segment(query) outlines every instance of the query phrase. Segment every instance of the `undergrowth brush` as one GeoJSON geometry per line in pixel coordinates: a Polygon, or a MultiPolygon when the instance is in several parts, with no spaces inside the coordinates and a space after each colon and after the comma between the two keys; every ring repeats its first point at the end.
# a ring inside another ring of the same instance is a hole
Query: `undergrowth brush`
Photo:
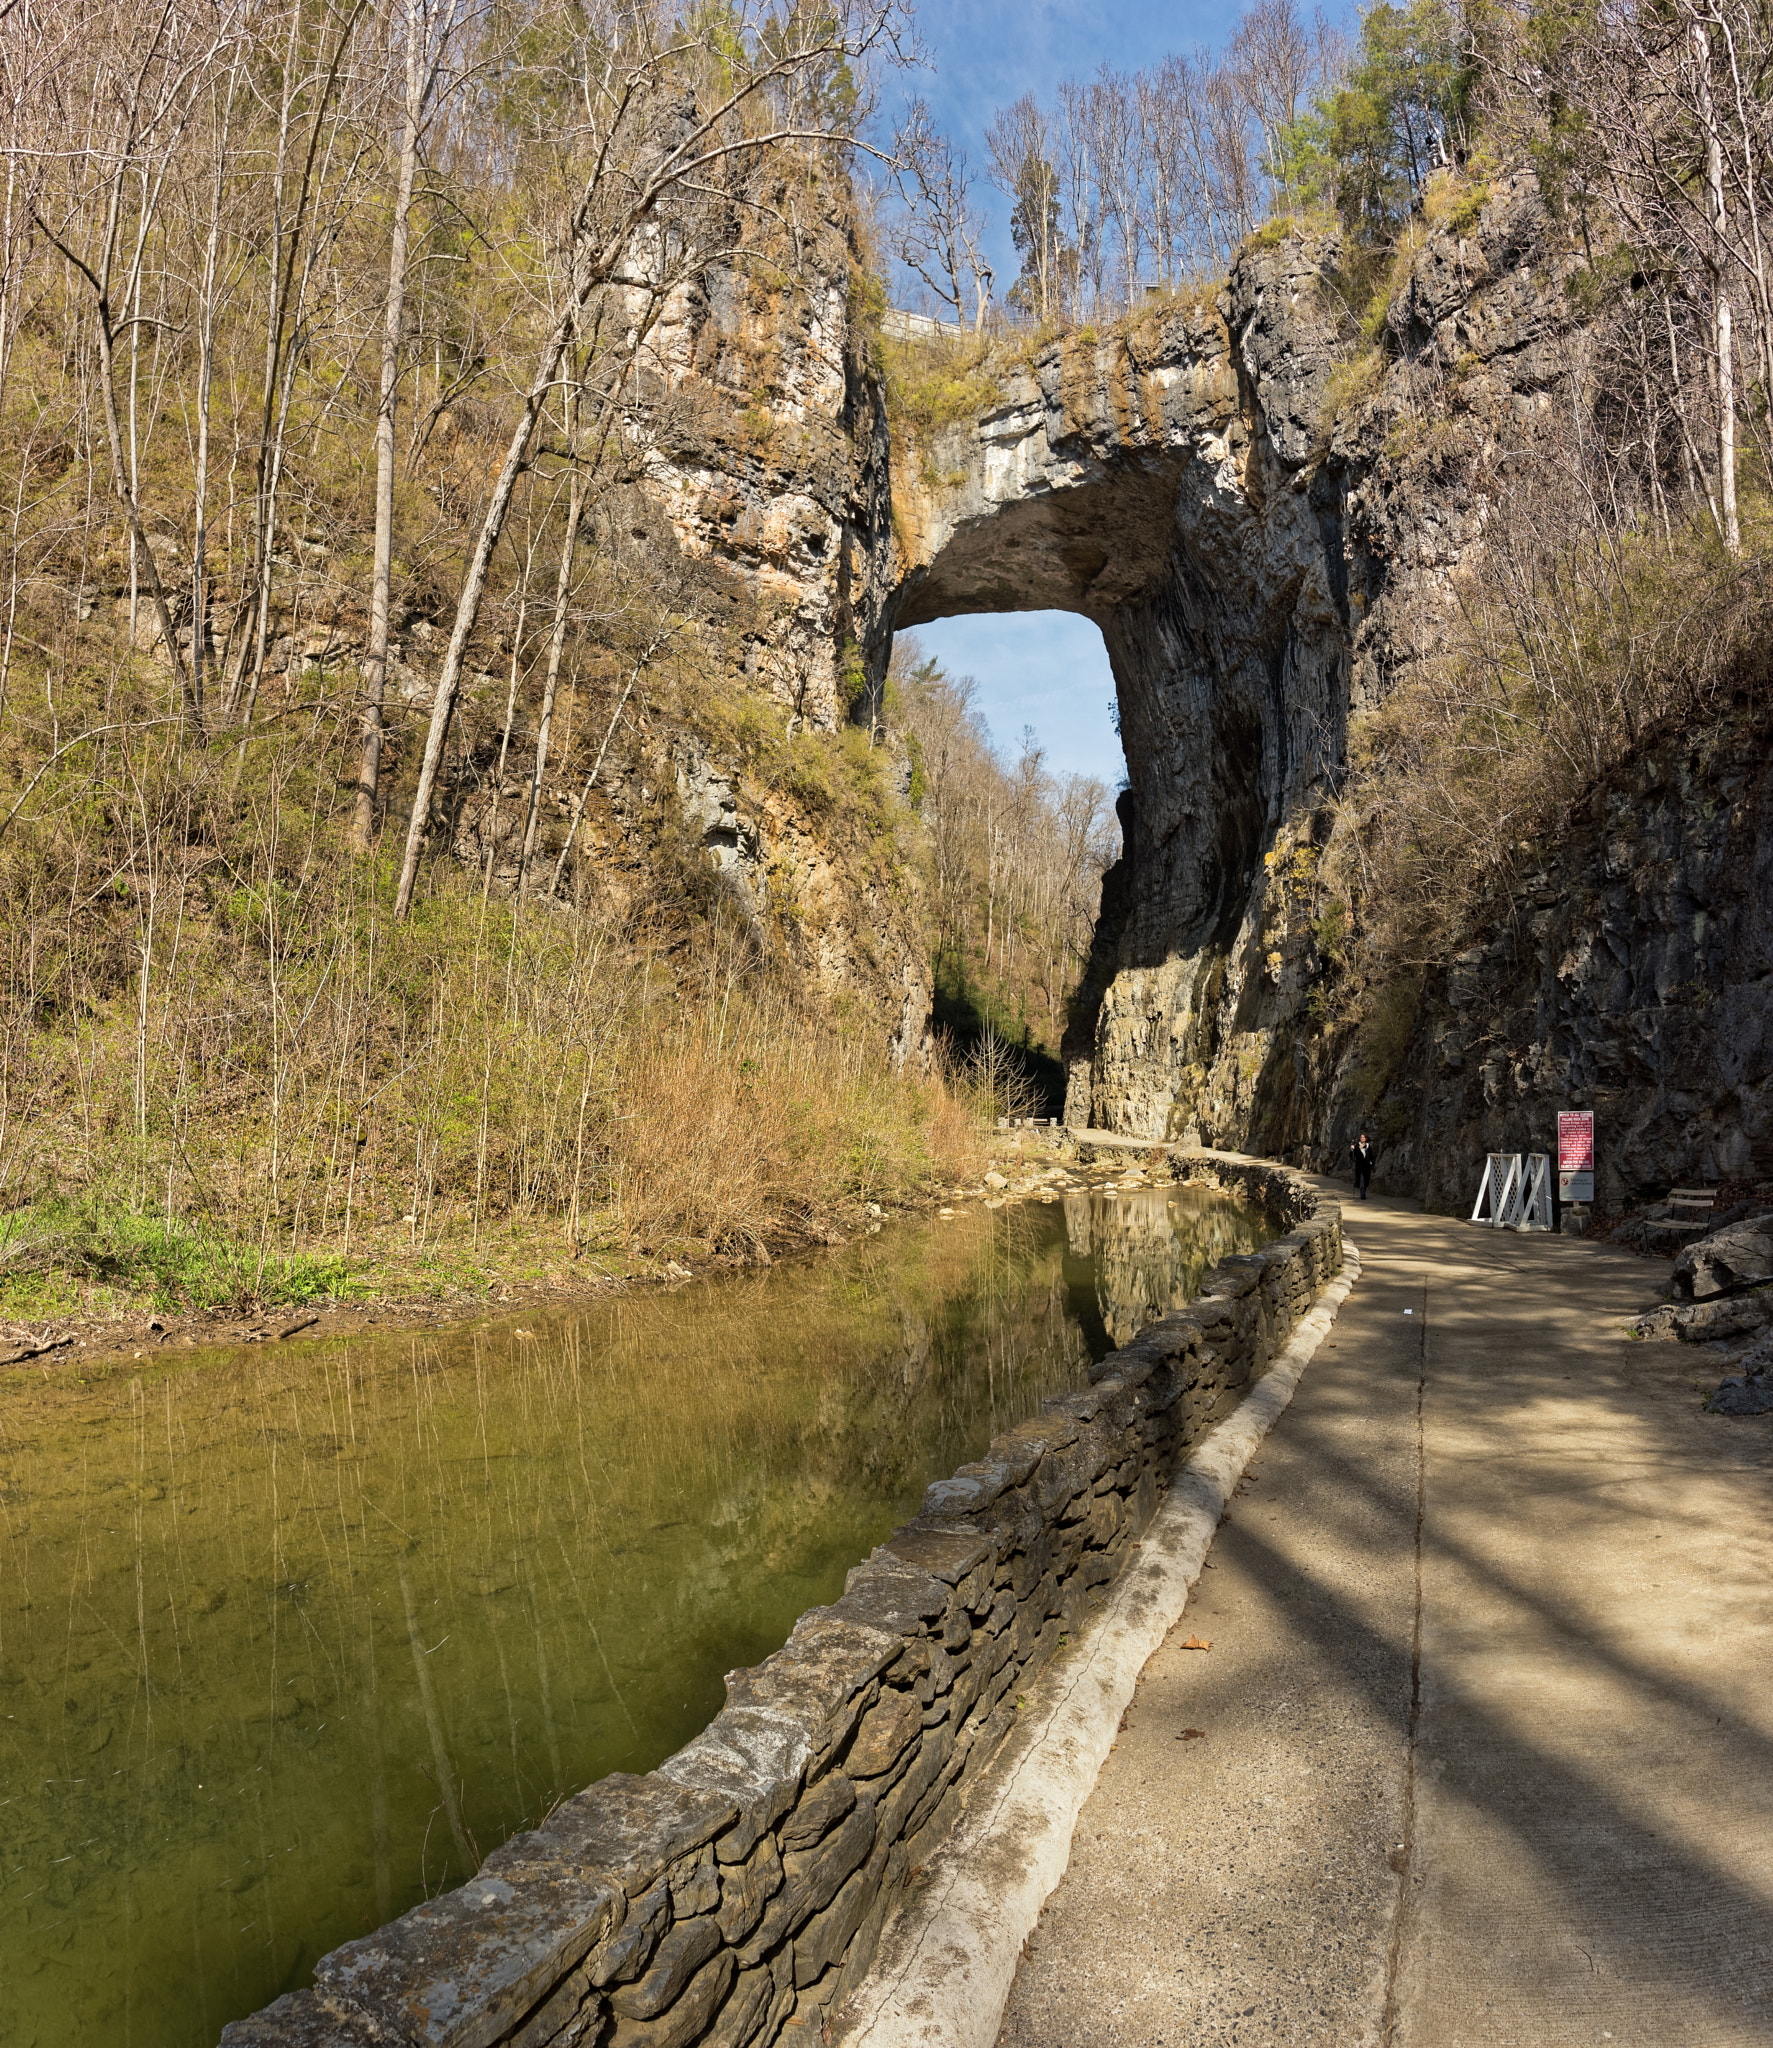
{"type": "Polygon", "coordinates": [[[173,725],[135,724],[84,747],[48,773],[0,841],[4,1044],[0,1044],[0,1315],[21,1318],[134,1300],[201,1309],[316,1300],[359,1287],[424,1291],[502,1270],[556,1270],[577,1257],[619,1271],[634,1257],[751,1256],[822,1240],[870,1203],[891,1205],[967,1170],[983,1141],[984,1105],[959,1077],[891,1070],[877,1019],[832,1006],[715,889],[636,904],[518,902],[455,861],[438,862],[409,920],[392,921],[389,858],[354,859],[346,848],[351,720],[317,707],[305,730],[195,747],[173,725]]]}

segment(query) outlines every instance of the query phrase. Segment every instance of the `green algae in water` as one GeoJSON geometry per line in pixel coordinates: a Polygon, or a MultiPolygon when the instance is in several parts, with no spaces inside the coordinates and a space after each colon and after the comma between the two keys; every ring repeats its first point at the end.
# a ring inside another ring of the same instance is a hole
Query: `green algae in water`
{"type": "Polygon", "coordinates": [[[1268,1235],[1259,1218],[1226,1200],[1179,1191],[1031,1206],[894,1229],[814,1262],[576,1312],[454,1332],[208,1354],[90,1384],[13,1374],[0,1402],[0,2037],[6,2048],[208,2048],[226,2022],[307,1981],[319,1955],[470,1874],[482,1855],[569,1792],[609,1771],[650,1769],[719,1710],[724,1672],[770,1654],[805,1608],[837,1596],[847,1569],[916,1509],[923,1488],[1086,1373],[1091,1357],[1191,1291],[1203,1267],[1268,1235]]]}

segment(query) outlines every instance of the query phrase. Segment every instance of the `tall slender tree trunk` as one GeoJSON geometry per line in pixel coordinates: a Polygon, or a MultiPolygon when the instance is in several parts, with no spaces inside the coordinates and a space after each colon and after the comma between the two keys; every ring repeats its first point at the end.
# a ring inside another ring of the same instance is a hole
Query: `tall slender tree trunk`
{"type": "Polygon", "coordinates": [[[1713,295],[1714,341],[1717,363],[1717,417],[1720,497],[1725,546],[1732,557],[1741,554],[1741,539],[1736,486],[1736,438],[1732,308],[1725,282],[1725,262],[1729,222],[1723,184],[1723,154],[1711,84],[1711,35],[1705,24],[1695,23],[1692,32],[1700,112],[1706,135],[1706,172],[1715,244],[1711,260],[1713,295]]]}
{"type": "Polygon", "coordinates": [[[233,95],[240,64],[237,55],[223,83],[223,112],[214,144],[215,157],[210,190],[210,215],[205,244],[199,302],[199,348],[197,414],[198,436],[194,490],[194,533],[192,563],[192,637],[191,658],[194,698],[201,710],[204,702],[209,603],[207,537],[218,280],[218,261],[232,128],[233,95]]]}
{"type": "Polygon", "coordinates": [[[1720,487],[1725,545],[1733,557],[1742,551],[1736,484],[1736,439],[1732,312],[1730,300],[1719,278],[1716,291],[1715,331],[1718,360],[1718,418],[1720,487]]]}
{"type": "Polygon", "coordinates": [[[100,357],[100,382],[114,494],[122,511],[137,560],[144,571],[167,658],[180,684],[185,719],[195,739],[205,738],[200,706],[194,696],[191,675],[183,660],[157,564],[150,549],[137,500],[130,484],[114,388],[114,353],[108,304],[100,302],[96,324],[100,357]]]}
{"type": "Polygon", "coordinates": [[[530,446],[540,414],[577,325],[589,287],[589,281],[573,293],[546,344],[489,501],[463,583],[452,633],[439,679],[411,813],[394,908],[396,919],[403,919],[410,908],[430,808],[469,641],[477,624],[490,568],[522,471],[527,467],[530,446]]]}
{"type": "Polygon", "coordinates": [[[388,294],[383,331],[379,402],[376,429],[376,516],[368,645],[364,662],[361,752],[351,840],[354,851],[367,854],[372,843],[383,737],[390,598],[397,397],[411,210],[426,87],[430,84],[421,60],[421,0],[408,0],[404,121],[390,249],[388,294]]]}
{"type": "Polygon", "coordinates": [[[577,460],[578,391],[576,384],[568,399],[567,440],[575,459],[570,486],[567,525],[557,579],[555,604],[517,884],[518,898],[524,893],[538,829],[541,796],[551,743],[551,730],[568,622],[572,571],[586,495],[585,469],[577,460]]]}
{"type": "Polygon", "coordinates": [[[253,550],[250,580],[240,608],[248,617],[223,702],[223,719],[232,723],[246,690],[249,669],[255,696],[263,659],[264,588],[270,577],[267,491],[271,433],[274,420],[284,314],[285,258],[285,188],[295,116],[299,10],[293,10],[282,72],[276,147],[271,186],[267,276],[268,292],[260,431],[254,459],[253,550]]]}

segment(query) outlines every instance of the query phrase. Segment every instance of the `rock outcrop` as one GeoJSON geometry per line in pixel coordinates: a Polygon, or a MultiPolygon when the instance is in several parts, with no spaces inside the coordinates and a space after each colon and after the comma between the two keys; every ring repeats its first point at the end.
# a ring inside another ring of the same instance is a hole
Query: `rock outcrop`
{"type": "MultiPolygon", "coordinates": [[[[1411,1044],[1390,1094],[1390,1142],[1382,1164],[1390,1185],[1417,1188],[1433,1206],[1455,1209],[1472,1196],[1485,1152],[1549,1150],[1560,1108],[1595,1111],[1598,1204],[1617,1214],[1676,1187],[1725,1181],[1752,1186],[1773,1176],[1773,781],[1766,724],[1745,719],[1681,738],[1664,735],[1593,791],[1516,898],[1488,906],[1485,937],[1423,984],[1411,1044]]],[[[1703,1243],[1689,1249],[1695,1296],[1710,1292],[1703,1243]]]]}
{"type": "Polygon", "coordinates": [[[1286,823],[1324,801],[1343,748],[1351,660],[1340,542],[1341,506],[1316,441],[1323,382],[1337,356],[1337,315],[1322,293],[1323,244],[1291,240],[1248,255],[1218,301],[1181,302],[1106,340],[1061,340],[1005,379],[1000,405],[935,437],[925,471],[947,480],[933,491],[901,472],[896,479],[907,551],[893,617],[900,627],[963,611],[1052,608],[1082,612],[1102,629],[1116,678],[1130,786],[1121,806],[1124,865],[1108,884],[1092,977],[1095,1014],[1079,1014],[1067,1044],[1067,1120],[1139,1135],[1176,1136],[1198,1121],[1196,1074],[1226,1029],[1259,1028],[1261,964],[1251,956],[1266,853],[1286,823]]]}
{"type": "MultiPolygon", "coordinates": [[[[755,598],[750,669],[809,721],[841,720],[846,687],[870,710],[895,630],[964,612],[1062,608],[1090,617],[1103,632],[1116,680],[1129,783],[1118,804],[1125,851],[1106,883],[1092,957],[1067,1032],[1068,1122],[1333,1162],[1363,1115],[1382,1123],[1381,1181],[1447,1206],[1468,1198],[1483,1151],[1545,1149],[1557,1107],[1594,1107],[1602,1121],[1601,1201],[1613,1207],[1684,1180],[1773,1175],[1766,978],[1773,969],[1773,798],[1753,731],[1654,741],[1545,849],[1520,901],[1491,904],[1482,939],[1389,1018],[1385,1069],[1351,1082],[1318,1018],[1335,963],[1316,879],[1347,765],[1349,726],[1436,645],[1481,534],[1496,450],[1529,440],[1570,366],[1572,244],[1524,172],[1445,207],[1395,279],[1377,350],[1349,316],[1334,236],[1264,230],[1216,295],[1166,301],[1112,333],[1067,335],[1026,356],[987,360],[986,400],[964,420],[889,436],[880,378],[837,273],[769,314],[786,410],[773,445],[712,433],[661,458],[657,478],[683,549],[736,577],[755,598]]],[[[727,305],[713,283],[668,328],[659,377],[679,395],[722,384],[758,346],[758,308],[727,305]]],[[[683,786],[716,861],[762,888],[738,815],[685,770],[683,786]]],[[[889,981],[896,1050],[919,1043],[923,981],[901,937],[889,981]]]]}
{"type": "Polygon", "coordinates": [[[1498,428],[1528,426],[1560,372],[1559,338],[1570,320],[1553,225],[1530,177],[1518,176],[1429,233],[1391,302],[1383,356],[1368,349],[1342,297],[1336,237],[1268,230],[1245,248],[1217,297],[1171,303],[1106,338],[1066,337],[1009,371],[983,414],[894,453],[899,565],[891,622],[903,627],[958,612],[1052,607],[1080,612],[1101,626],[1116,678],[1129,787],[1120,807],[1126,851],[1105,892],[1096,948],[1067,1042],[1068,1120],[1135,1134],[1309,1150],[1325,1142],[1332,1088],[1312,1063],[1307,1003],[1326,966],[1311,931],[1311,869],[1330,831],[1351,714],[1379,702],[1452,603],[1451,574],[1479,542],[1485,461],[1498,428]],[[1425,382],[1450,415],[1422,448],[1392,430],[1425,382]],[[1391,402],[1365,407],[1345,402],[1363,379],[1391,402]]]}
{"type": "Polygon", "coordinates": [[[1713,1233],[1685,1248],[1676,1261],[1673,1285],[1678,1299],[1702,1300],[1773,1280],[1773,1213],[1746,1220],[1713,1233]]]}

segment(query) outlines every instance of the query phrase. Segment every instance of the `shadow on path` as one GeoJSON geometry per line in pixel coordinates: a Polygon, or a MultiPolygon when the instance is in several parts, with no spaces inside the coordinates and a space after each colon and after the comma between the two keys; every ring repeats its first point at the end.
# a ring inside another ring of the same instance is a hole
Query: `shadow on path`
{"type": "Polygon", "coordinates": [[[1699,1415],[1690,1355],[1624,1338],[1624,1321],[1654,1294],[1658,1268],[1574,1241],[1507,1237],[1378,1202],[1346,1211],[1364,1275],[1229,1512],[1184,1622],[1147,1669],[1134,1712],[1080,1821],[1069,1871],[1030,1943],[1004,2018],[1003,2044],[1273,2042],[1437,2048],[1617,2041],[1652,2048],[1773,2045],[1773,1417],[1750,1425],[1699,1415]],[[1214,1643],[1206,1656],[1180,1648],[1195,1633],[1214,1643]]]}

